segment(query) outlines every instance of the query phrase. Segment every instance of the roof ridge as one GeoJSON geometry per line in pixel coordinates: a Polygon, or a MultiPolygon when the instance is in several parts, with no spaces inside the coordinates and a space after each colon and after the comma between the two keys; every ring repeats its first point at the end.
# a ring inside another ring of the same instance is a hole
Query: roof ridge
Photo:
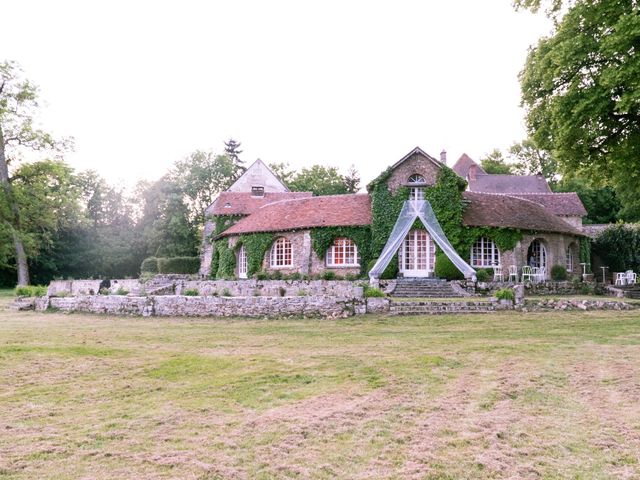
{"type": "Polygon", "coordinates": [[[368,193],[350,193],[348,194],[339,194],[325,195],[313,196],[297,198],[292,198],[279,200],[272,202],[267,203],[259,208],[260,209],[273,205],[285,203],[290,202],[295,202],[314,199],[333,198],[338,197],[357,196],[361,196],[365,195],[368,196],[368,193]]]}
{"type": "Polygon", "coordinates": [[[513,198],[530,203],[542,208],[547,212],[553,215],[553,213],[548,210],[546,206],[543,205],[532,200],[525,199],[517,197],[520,194],[515,194],[492,192],[474,192],[472,191],[468,193],[486,195],[504,196],[513,198]]]}

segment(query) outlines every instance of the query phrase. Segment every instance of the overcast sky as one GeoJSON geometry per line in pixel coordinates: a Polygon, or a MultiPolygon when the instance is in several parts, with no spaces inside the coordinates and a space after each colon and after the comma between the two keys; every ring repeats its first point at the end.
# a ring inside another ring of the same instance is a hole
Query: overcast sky
{"type": "Polygon", "coordinates": [[[242,143],[247,164],[259,157],[266,162],[286,162],[296,169],[317,163],[340,168],[343,172],[354,163],[365,183],[417,145],[436,157],[446,148],[450,164],[464,152],[477,159],[495,147],[504,148],[525,137],[517,76],[524,63],[528,47],[551,28],[544,16],[514,11],[510,0],[388,1],[162,1],[13,1],[3,2],[0,23],[0,59],[18,60],[29,78],[39,84],[46,106],[41,123],[56,134],[75,136],[76,149],[66,160],[79,169],[94,168],[110,180],[132,185],[138,178],[157,179],[176,160],[197,149],[220,151],[230,135],[242,143]]]}

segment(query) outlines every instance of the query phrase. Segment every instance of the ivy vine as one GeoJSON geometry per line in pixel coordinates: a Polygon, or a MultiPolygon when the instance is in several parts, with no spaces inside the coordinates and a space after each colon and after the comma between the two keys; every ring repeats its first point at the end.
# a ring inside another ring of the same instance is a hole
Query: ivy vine
{"type": "Polygon", "coordinates": [[[273,243],[275,238],[273,234],[269,233],[255,233],[240,236],[236,245],[236,250],[240,248],[243,244],[245,247],[247,258],[247,275],[250,277],[261,271],[265,255],[273,243]]]}

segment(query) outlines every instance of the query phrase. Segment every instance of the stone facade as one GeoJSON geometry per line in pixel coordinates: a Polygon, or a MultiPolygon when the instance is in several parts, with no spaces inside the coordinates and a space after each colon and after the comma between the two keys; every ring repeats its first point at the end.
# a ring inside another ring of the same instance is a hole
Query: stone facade
{"type": "Polygon", "coordinates": [[[433,185],[436,183],[440,167],[433,161],[418,153],[415,153],[407,159],[401,162],[393,172],[387,182],[390,191],[394,193],[400,187],[406,185],[410,176],[414,174],[419,174],[424,177],[427,185],[433,185]]]}

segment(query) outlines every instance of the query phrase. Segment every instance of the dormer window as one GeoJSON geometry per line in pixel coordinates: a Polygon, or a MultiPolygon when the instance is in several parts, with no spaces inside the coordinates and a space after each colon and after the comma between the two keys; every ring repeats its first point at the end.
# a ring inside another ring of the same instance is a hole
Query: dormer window
{"type": "Polygon", "coordinates": [[[251,190],[252,196],[257,197],[263,197],[264,195],[264,187],[260,186],[252,186],[251,190]]]}

